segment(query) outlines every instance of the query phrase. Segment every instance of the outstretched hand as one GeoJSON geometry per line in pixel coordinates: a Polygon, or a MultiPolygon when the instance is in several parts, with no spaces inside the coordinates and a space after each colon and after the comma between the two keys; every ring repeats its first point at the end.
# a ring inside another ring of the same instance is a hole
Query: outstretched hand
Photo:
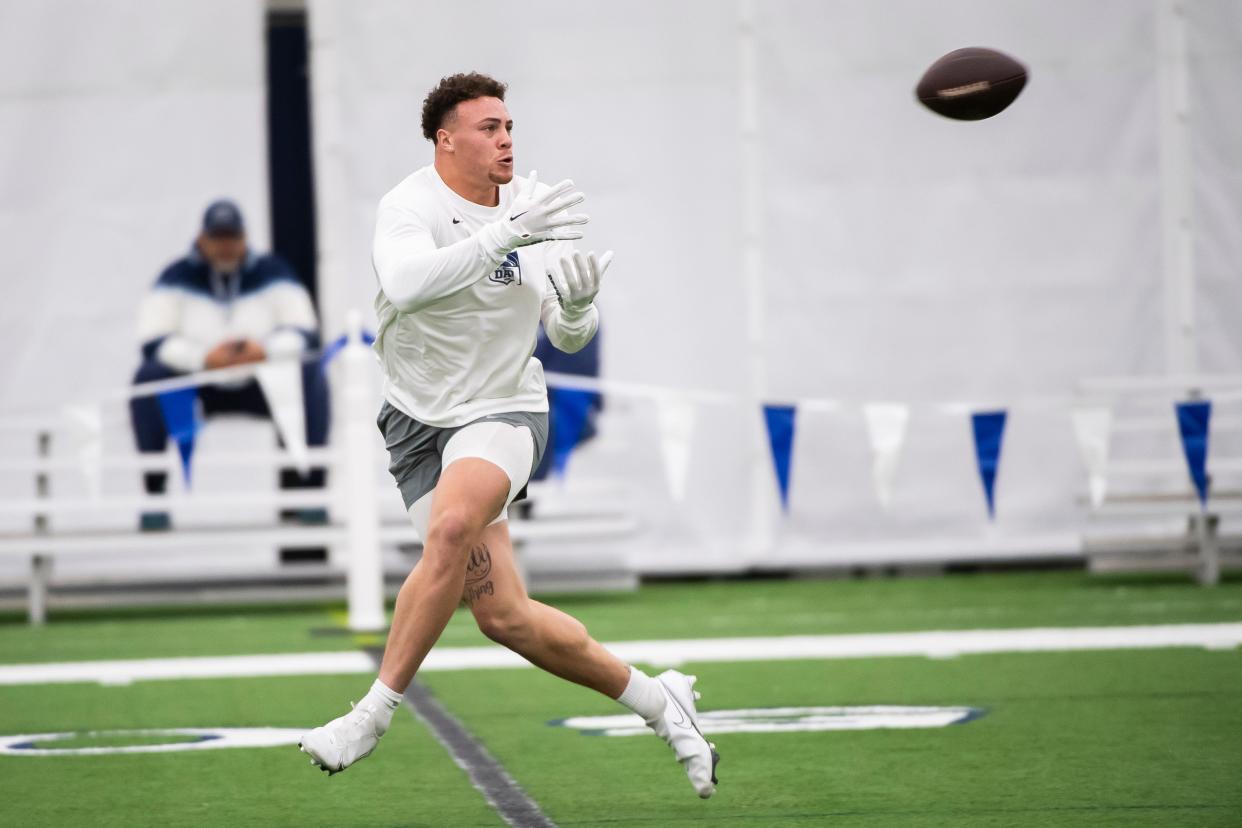
{"type": "Polygon", "coordinates": [[[608,251],[598,258],[593,251],[584,255],[578,250],[559,259],[558,266],[551,267],[548,277],[564,311],[572,315],[580,315],[588,309],[600,289],[602,278],[613,258],[613,251],[608,251]]]}
{"type": "Polygon", "coordinates": [[[565,179],[540,196],[536,196],[537,172],[532,171],[526,185],[514,199],[505,222],[512,235],[520,239],[519,246],[534,244],[547,241],[574,240],[582,238],[582,233],[572,227],[585,224],[589,221],[589,215],[565,213],[567,209],[582,202],[585,197],[582,192],[575,190],[572,180],[565,179]]]}

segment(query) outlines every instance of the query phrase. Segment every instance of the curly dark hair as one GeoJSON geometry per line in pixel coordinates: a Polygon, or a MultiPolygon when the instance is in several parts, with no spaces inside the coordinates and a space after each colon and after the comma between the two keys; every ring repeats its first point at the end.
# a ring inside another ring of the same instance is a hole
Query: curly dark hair
{"type": "Polygon", "coordinates": [[[435,144],[437,131],[442,127],[444,122],[461,102],[483,97],[494,97],[504,101],[507,85],[489,76],[475,72],[456,74],[442,78],[426,97],[422,109],[422,130],[425,137],[435,144]]]}

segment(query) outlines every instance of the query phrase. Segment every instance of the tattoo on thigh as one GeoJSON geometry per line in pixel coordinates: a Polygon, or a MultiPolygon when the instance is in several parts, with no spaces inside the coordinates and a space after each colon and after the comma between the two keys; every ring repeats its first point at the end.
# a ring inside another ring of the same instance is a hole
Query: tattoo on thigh
{"type": "Polygon", "coordinates": [[[472,548],[469,555],[465,582],[467,586],[480,583],[489,577],[492,569],[492,560],[490,552],[486,544],[480,543],[472,548]]]}
{"type": "Polygon", "coordinates": [[[482,584],[477,586],[467,586],[466,591],[465,600],[466,604],[472,606],[476,600],[485,595],[490,596],[494,595],[494,588],[493,581],[489,580],[482,584]]]}

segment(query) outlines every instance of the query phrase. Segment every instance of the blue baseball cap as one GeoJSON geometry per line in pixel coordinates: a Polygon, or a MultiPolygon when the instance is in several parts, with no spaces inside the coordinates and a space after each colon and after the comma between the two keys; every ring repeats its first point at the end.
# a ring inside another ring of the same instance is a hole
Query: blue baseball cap
{"type": "Polygon", "coordinates": [[[244,224],[241,212],[235,202],[227,199],[221,199],[211,203],[207,208],[203,217],[203,232],[209,236],[241,236],[244,232],[244,224]]]}

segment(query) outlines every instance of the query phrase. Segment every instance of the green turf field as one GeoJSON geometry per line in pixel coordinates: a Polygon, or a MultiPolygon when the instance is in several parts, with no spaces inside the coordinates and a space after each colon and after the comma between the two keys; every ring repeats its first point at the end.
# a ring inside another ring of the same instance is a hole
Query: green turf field
{"type": "MultiPolygon", "coordinates": [[[[1091,626],[1242,621],[1242,578],[1234,578],[1213,589],[1199,589],[1184,578],[1151,576],[1095,577],[1075,572],[1059,572],[865,580],[731,581],[651,584],[636,592],[602,595],[540,596],[580,618],[599,640],[619,640],[1050,626],[1091,626]]],[[[340,650],[355,643],[365,646],[380,639],[344,635],[345,607],[321,605],[52,612],[52,623],[40,629],[27,626],[24,613],[0,614],[0,662],[26,662],[340,650]]],[[[450,646],[486,645],[467,612],[460,610],[440,642],[450,646]]]]}
{"type": "MultiPolygon", "coordinates": [[[[430,672],[421,679],[559,825],[1108,826],[1239,826],[1242,818],[1242,652],[1184,648],[1097,652],[1001,653],[945,659],[887,658],[689,664],[681,669],[700,675],[701,710],[828,705],[939,705],[980,707],[981,718],[941,729],[725,734],[714,737],[723,755],[718,796],[699,802],[663,744],[654,738],[587,735],[549,723],[566,717],[623,713],[615,703],[530,669],[430,672]]],[[[97,756],[0,756],[5,825],[500,825],[504,824],[418,720],[402,710],[374,756],[332,779],[313,769],[294,747],[97,756]]],[[[1242,580],[1208,590],[1169,578],[1090,578],[1077,572],[862,581],[724,582],[655,585],[635,594],[561,598],[556,603],[584,620],[600,640],[1242,621],[1242,580]]],[[[87,684],[0,686],[0,734],[74,732],[80,745],[107,744],[117,737],[87,737],[87,731],[184,727],[309,727],[340,713],[365,690],[370,678],[356,675],[140,682],[122,686],[87,684]]],[[[5,663],[340,650],[376,642],[340,632],[340,607],[304,607],[57,614],[44,629],[32,630],[16,615],[0,622],[0,661],[5,663]]],[[[454,646],[486,643],[460,614],[443,641],[454,646]]]]}
{"type": "MultiPolygon", "coordinates": [[[[296,747],[207,751],[196,753],[15,758],[2,756],[5,825],[222,826],[279,825],[407,825],[411,826],[502,825],[435,741],[410,716],[398,718],[382,745],[391,762],[368,762],[332,778],[312,768],[296,747]]],[[[3,688],[0,718],[5,733],[134,728],[240,726],[304,727],[339,713],[358,692],[358,677],[337,677],[143,682],[121,687],[74,685],[3,688]]]]}

